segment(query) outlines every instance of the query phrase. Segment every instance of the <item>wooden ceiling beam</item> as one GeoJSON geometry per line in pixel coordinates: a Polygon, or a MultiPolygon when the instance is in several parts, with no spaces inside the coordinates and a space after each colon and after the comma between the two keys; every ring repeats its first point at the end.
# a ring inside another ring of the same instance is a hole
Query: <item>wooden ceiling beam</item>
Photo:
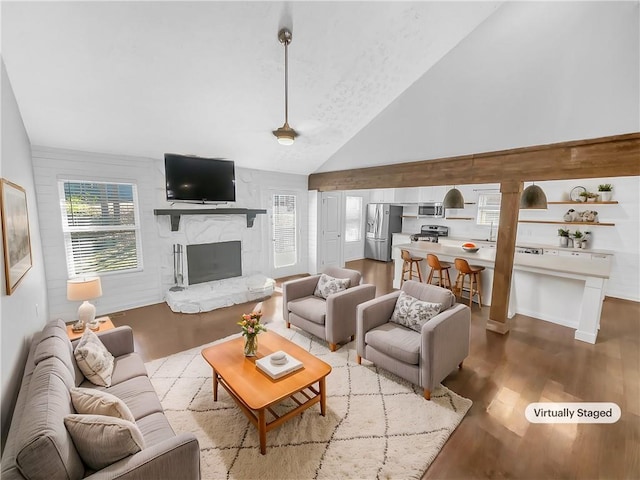
{"type": "Polygon", "coordinates": [[[640,176],[640,132],[634,133],[552,144],[535,146],[438,159],[311,174],[308,180],[308,190],[330,191],[335,190],[352,190],[376,188],[392,188],[460,184],[473,184],[611,177],[618,176],[640,176]]]}

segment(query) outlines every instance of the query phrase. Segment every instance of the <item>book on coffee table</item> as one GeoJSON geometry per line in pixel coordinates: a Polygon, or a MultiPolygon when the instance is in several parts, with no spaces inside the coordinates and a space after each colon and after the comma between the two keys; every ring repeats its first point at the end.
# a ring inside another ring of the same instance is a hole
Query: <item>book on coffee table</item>
{"type": "Polygon", "coordinates": [[[285,352],[279,351],[280,352],[275,352],[260,359],[255,362],[257,367],[273,379],[277,379],[286,375],[303,367],[303,363],[285,352]],[[271,358],[273,355],[284,354],[287,361],[282,364],[276,364],[272,363],[271,358]]]}

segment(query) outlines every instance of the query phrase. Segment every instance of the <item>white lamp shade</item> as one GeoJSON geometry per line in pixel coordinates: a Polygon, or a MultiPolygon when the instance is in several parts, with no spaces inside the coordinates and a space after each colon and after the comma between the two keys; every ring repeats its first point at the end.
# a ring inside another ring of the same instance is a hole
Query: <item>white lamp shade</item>
{"type": "Polygon", "coordinates": [[[71,301],[83,301],[100,297],[102,294],[101,282],[99,277],[93,277],[95,278],[67,280],[67,299],[71,301]]]}

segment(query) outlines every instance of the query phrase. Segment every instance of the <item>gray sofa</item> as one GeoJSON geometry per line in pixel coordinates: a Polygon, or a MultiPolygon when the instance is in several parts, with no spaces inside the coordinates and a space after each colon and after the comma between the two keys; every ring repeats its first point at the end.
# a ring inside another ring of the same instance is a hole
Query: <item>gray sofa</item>
{"type": "Polygon", "coordinates": [[[468,306],[456,303],[456,299],[451,290],[410,280],[403,283],[400,291],[396,291],[359,305],[357,315],[357,364],[363,358],[423,388],[425,398],[429,400],[433,389],[457,367],[461,368],[463,361],[469,354],[470,338],[471,311],[468,306]],[[442,304],[442,310],[422,325],[419,332],[390,321],[401,291],[419,300],[442,304]]]}
{"type": "Polygon", "coordinates": [[[142,358],[134,352],[132,328],[125,326],[99,333],[99,338],[115,359],[111,386],[107,388],[97,386],[87,381],[77,366],[73,353],[73,343],[68,339],[65,323],[60,320],[49,323],[33,337],[16,405],[2,458],[1,479],[6,480],[29,478],[53,480],[60,479],[76,480],[81,478],[100,479],[200,479],[199,440],[192,434],[175,434],[164,414],[161,404],[148,376],[142,358]],[[133,415],[144,438],[145,448],[98,471],[92,471],[84,465],[64,424],[64,416],[75,413],[69,390],[75,386],[105,390],[123,400],[133,415]]]}

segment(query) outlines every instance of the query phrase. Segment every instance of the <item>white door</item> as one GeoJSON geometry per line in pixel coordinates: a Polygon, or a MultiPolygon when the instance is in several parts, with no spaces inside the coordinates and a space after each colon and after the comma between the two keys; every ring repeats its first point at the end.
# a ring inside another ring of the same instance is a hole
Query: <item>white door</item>
{"type": "Polygon", "coordinates": [[[321,219],[321,256],[320,269],[321,271],[330,266],[342,267],[344,265],[343,254],[343,239],[341,234],[343,230],[342,201],[342,192],[322,192],[321,219]]]}
{"type": "Polygon", "coordinates": [[[271,245],[270,254],[271,274],[275,279],[298,273],[300,253],[299,242],[299,200],[296,192],[272,192],[270,196],[270,207],[271,213],[270,217],[271,245]]]}

